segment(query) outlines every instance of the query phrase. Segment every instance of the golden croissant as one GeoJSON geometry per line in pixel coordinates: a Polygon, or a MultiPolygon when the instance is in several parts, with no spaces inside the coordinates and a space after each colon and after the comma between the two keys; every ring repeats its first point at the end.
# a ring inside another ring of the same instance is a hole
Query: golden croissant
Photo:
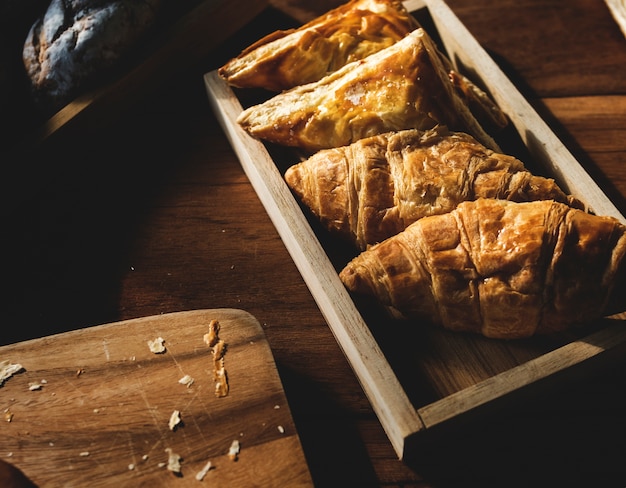
{"type": "MultiPolygon", "coordinates": [[[[237,120],[241,127],[254,137],[281,145],[296,147],[312,152],[322,149],[347,145],[360,139],[385,132],[413,128],[423,130],[446,124],[450,129],[469,133],[487,147],[498,151],[498,146],[470,110],[468,97],[461,94],[460,84],[453,83],[450,78],[449,61],[441,54],[432,40],[422,28],[418,28],[391,46],[365,58],[351,63],[315,82],[299,86],[276,95],[263,103],[249,107],[240,114],[237,120]]],[[[472,96],[475,102],[481,97],[472,96]]]]}
{"type": "Polygon", "coordinates": [[[407,318],[422,318],[450,330],[480,333],[487,337],[511,339],[563,331],[624,309],[610,310],[623,299],[626,244],[626,226],[614,218],[594,215],[554,201],[514,202],[491,199],[479,199],[472,202],[463,202],[452,212],[420,219],[404,231],[361,253],[340,272],[341,279],[349,291],[374,297],[395,314],[407,318]]]}
{"type": "Polygon", "coordinates": [[[218,72],[229,84],[243,88],[262,88],[273,91],[280,91],[318,80],[348,63],[361,59],[393,44],[418,27],[418,23],[406,10],[399,0],[353,0],[298,28],[271,33],[250,46],[220,68],[218,72]]]}
{"type": "Polygon", "coordinates": [[[521,201],[545,199],[553,199],[573,206],[582,207],[574,198],[564,193],[552,179],[531,175],[520,160],[488,149],[466,133],[452,132],[442,126],[426,131],[413,129],[382,134],[363,139],[347,146],[319,151],[305,160],[288,168],[285,174],[287,184],[329,231],[352,243],[361,250],[396,234],[418,219],[430,215],[446,213],[454,209],[460,202],[483,197],[521,201]]]}

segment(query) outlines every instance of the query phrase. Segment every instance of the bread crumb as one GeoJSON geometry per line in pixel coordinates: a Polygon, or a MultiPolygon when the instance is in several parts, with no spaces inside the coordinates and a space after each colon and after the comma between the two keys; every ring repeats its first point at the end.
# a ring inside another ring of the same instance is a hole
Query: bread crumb
{"type": "Polygon", "coordinates": [[[229,387],[227,375],[225,368],[221,367],[219,370],[215,371],[215,393],[217,397],[223,397],[227,396],[229,391],[229,387]]]}
{"type": "Polygon", "coordinates": [[[178,382],[181,384],[186,385],[189,389],[194,382],[194,380],[190,375],[186,375],[181,378],[180,378],[178,382]]]}
{"type": "Polygon", "coordinates": [[[29,390],[32,391],[41,390],[43,386],[44,385],[40,382],[29,382],[29,390]]]}
{"type": "Polygon", "coordinates": [[[148,341],[148,346],[149,344],[150,351],[156,354],[165,353],[166,349],[164,345],[165,340],[161,337],[159,337],[151,341],[148,341]]]}
{"type": "Polygon", "coordinates": [[[84,451],[78,454],[80,455],[78,456],[83,457],[88,457],[90,454],[90,452],[86,451],[84,451]]]}
{"type": "Polygon", "coordinates": [[[167,469],[172,472],[177,474],[181,474],[181,457],[177,454],[173,452],[171,448],[166,448],[165,451],[168,455],[167,469]]]}
{"type": "Polygon", "coordinates": [[[10,422],[12,421],[14,414],[7,408],[4,412],[4,417],[5,421],[10,422]]]}
{"type": "Polygon", "coordinates": [[[169,421],[169,429],[173,431],[176,429],[179,424],[181,424],[182,420],[180,416],[180,411],[178,410],[174,410],[171,415],[169,421]]]}
{"type": "Polygon", "coordinates": [[[204,335],[204,341],[209,347],[213,347],[217,343],[220,326],[219,321],[214,319],[209,322],[209,332],[204,335]]]}
{"type": "Polygon", "coordinates": [[[219,336],[220,325],[218,320],[214,319],[209,323],[209,332],[205,334],[203,338],[205,343],[211,348],[213,359],[213,370],[215,385],[215,395],[218,397],[224,397],[228,395],[229,391],[228,376],[224,364],[224,357],[227,349],[227,345],[219,336]]]}
{"type": "Polygon", "coordinates": [[[240,445],[239,441],[235,439],[232,442],[228,452],[228,456],[232,461],[236,461],[238,460],[238,456],[240,452],[240,445]]]}
{"type": "Polygon", "coordinates": [[[24,369],[22,365],[18,363],[12,363],[8,360],[4,360],[0,362],[0,386],[2,386],[6,380],[15,374],[20,372],[24,369]]]}
{"type": "Polygon", "coordinates": [[[210,470],[212,469],[212,462],[208,461],[200,471],[196,474],[195,479],[199,481],[202,481],[210,470]]]}

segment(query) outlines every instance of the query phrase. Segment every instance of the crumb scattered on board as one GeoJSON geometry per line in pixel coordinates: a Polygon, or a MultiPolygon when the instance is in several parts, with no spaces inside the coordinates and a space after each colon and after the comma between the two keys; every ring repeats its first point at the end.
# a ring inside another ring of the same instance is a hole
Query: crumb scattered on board
{"type": "Polygon", "coordinates": [[[150,351],[156,354],[165,353],[166,349],[164,345],[165,340],[161,337],[158,337],[155,339],[147,342],[150,349],[150,351]]]}
{"type": "Polygon", "coordinates": [[[171,415],[169,421],[169,429],[173,431],[180,425],[182,421],[179,410],[174,410],[171,415]]]}
{"type": "Polygon", "coordinates": [[[240,452],[240,445],[239,441],[235,439],[232,442],[228,452],[228,456],[232,461],[236,461],[238,460],[238,456],[240,452]]]}
{"type": "Polygon", "coordinates": [[[15,374],[20,372],[24,369],[22,365],[18,363],[12,363],[8,360],[0,361],[0,386],[2,386],[5,381],[15,374]]]}
{"type": "Polygon", "coordinates": [[[34,391],[41,390],[46,383],[47,385],[47,381],[46,380],[42,380],[38,382],[29,382],[29,389],[30,391],[34,391]]]}
{"type": "Polygon", "coordinates": [[[181,474],[181,456],[177,454],[170,448],[166,448],[165,451],[168,455],[167,469],[172,472],[177,474],[181,474]]]}
{"type": "Polygon", "coordinates": [[[212,463],[211,461],[207,461],[207,462],[201,470],[195,475],[195,479],[201,482],[212,468],[212,463]]]}
{"type": "Polygon", "coordinates": [[[209,332],[204,335],[204,341],[211,349],[213,357],[213,367],[215,386],[215,395],[218,397],[224,397],[228,395],[229,389],[228,378],[224,363],[224,356],[226,352],[226,344],[219,336],[220,325],[218,320],[214,319],[209,324],[209,332]]]}

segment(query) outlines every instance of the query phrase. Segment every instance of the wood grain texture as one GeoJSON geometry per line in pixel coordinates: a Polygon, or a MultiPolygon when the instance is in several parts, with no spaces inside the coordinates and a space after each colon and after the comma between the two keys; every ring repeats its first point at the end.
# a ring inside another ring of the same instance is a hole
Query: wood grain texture
{"type": "MultiPolygon", "coordinates": [[[[10,181],[21,197],[9,214],[3,206],[2,270],[3,274],[1,344],[98,324],[182,310],[229,307],[245,309],[259,319],[271,347],[316,487],[399,486],[420,488],[550,486],[625,486],[626,372],[624,356],[615,355],[616,366],[576,373],[571,382],[556,382],[540,394],[516,399],[512,404],[433,436],[421,457],[411,464],[401,463],[344,356],[209,107],[202,76],[261,35],[295,21],[285,13],[288,5],[310,11],[319,4],[294,0],[272,0],[273,5],[198,63],[197,71],[177,72],[161,88],[111,114],[111,124],[85,119],[43,150],[19,161],[28,177],[10,181]]],[[[447,0],[455,12],[578,159],[607,192],[623,172],[624,139],[620,127],[625,108],[622,88],[611,93],[609,81],[619,88],[626,44],[612,18],[607,14],[602,0],[495,2],[484,0],[447,0]],[[529,50],[520,39],[528,39],[537,49],[529,50]],[[594,18],[598,29],[588,30],[594,18]]],[[[403,357],[393,358],[409,365],[429,346],[417,337],[405,345],[403,357]]],[[[508,345],[511,363],[525,359],[524,346],[508,345]]],[[[393,341],[397,330],[381,321],[383,336],[393,341]]],[[[443,367],[439,370],[441,378],[451,378],[443,367]]],[[[495,368],[483,357],[484,369],[495,368]]],[[[477,371],[465,371],[469,381],[477,371]]]]}
{"type": "Polygon", "coordinates": [[[487,7],[480,3],[463,0],[447,0],[448,4],[472,34],[502,68],[524,95],[530,99],[594,94],[599,95],[611,95],[624,92],[626,85],[626,55],[623,36],[602,0],[575,0],[564,2],[557,0],[547,0],[539,6],[535,0],[501,0],[487,7]],[[504,43],[500,40],[504,38],[508,40],[504,43]]]}
{"type": "Polygon", "coordinates": [[[23,371],[8,379],[2,387],[3,410],[11,414],[11,421],[2,423],[0,449],[5,459],[13,463],[40,487],[179,486],[197,486],[196,474],[210,461],[213,467],[205,476],[211,486],[256,485],[313,486],[273,358],[261,326],[252,315],[237,309],[212,309],[159,315],[83,329],[2,347],[0,357],[25,367],[23,371]],[[219,336],[226,344],[224,363],[228,378],[228,396],[216,397],[212,353],[203,339],[212,320],[219,320],[219,336]],[[182,457],[181,475],[176,475],[165,467],[168,461],[167,448],[182,457]],[[148,342],[158,338],[164,339],[165,352],[156,354],[150,350],[148,342]],[[234,439],[240,442],[241,450],[237,461],[229,460],[228,451],[234,439]],[[168,424],[174,410],[179,411],[183,423],[172,429],[168,424]],[[195,380],[188,387],[178,381],[188,374],[195,380]],[[29,390],[31,383],[41,383],[41,390],[29,390]]]}

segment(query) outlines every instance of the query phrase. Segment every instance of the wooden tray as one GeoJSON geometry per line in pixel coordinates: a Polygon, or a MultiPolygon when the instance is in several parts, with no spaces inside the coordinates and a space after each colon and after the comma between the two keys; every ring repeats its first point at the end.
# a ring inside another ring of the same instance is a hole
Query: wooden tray
{"type": "MultiPolygon", "coordinates": [[[[238,91],[239,98],[214,71],[204,75],[211,104],[241,163],[368,397],[398,456],[403,459],[411,457],[437,428],[453,425],[452,421],[464,418],[517,395],[536,391],[549,380],[564,379],[566,372],[578,371],[578,367],[587,367],[611,356],[607,353],[626,343],[626,328],[619,316],[591,325],[585,336],[566,335],[517,341],[499,341],[444,331],[430,327],[413,327],[393,322],[378,309],[365,303],[355,303],[339,280],[337,272],[351,256],[343,255],[295,199],[282,177],[284,170],[297,161],[296,157],[252,138],[235,123],[247,93],[238,91]]],[[[406,6],[440,45],[459,70],[485,89],[506,112],[512,123],[510,132],[497,139],[504,152],[517,155],[523,162],[534,161],[537,167],[528,165],[531,170],[554,177],[565,190],[587,203],[597,213],[626,220],[442,0],[408,1],[406,6]]]]}
{"type": "Polygon", "coordinates": [[[0,360],[22,365],[25,370],[7,379],[1,388],[3,419],[0,435],[0,457],[23,471],[32,481],[42,488],[131,486],[170,487],[204,486],[195,477],[211,461],[212,467],[203,479],[207,487],[251,486],[313,486],[309,471],[270,348],[260,323],[247,312],[235,309],[206,309],[158,315],[87,328],[1,347],[0,360]],[[224,363],[230,389],[227,396],[215,396],[212,353],[203,339],[213,318],[220,322],[219,338],[227,344],[224,363]],[[180,474],[176,475],[165,466],[168,461],[168,448],[182,457],[180,474]],[[157,354],[150,350],[147,342],[164,338],[165,352],[157,354]],[[169,419],[177,409],[184,423],[174,430],[169,427],[169,419]],[[229,459],[228,453],[234,439],[241,443],[237,461],[229,459]],[[179,383],[186,374],[195,380],[189,385],[179,383]],[[41,390],[30,390],[31,383],[41,383],[41,390]]]}

